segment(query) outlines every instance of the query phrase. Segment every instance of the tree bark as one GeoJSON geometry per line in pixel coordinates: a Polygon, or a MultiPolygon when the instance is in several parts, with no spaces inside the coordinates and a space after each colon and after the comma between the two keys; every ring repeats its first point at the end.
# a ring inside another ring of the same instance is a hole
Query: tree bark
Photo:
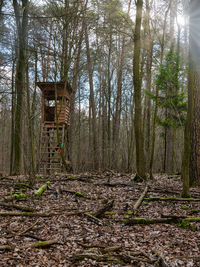
{"type": "MultiPolygon", "coordinates": [[[[173,154],[174,148],[174,132],[172,126],[169,126],[165,128],[166,134],[166,138],[165,163],[165,167],[164,171],[168,173],[172,173],[173,171],[173,158],[174,152],[173,154]]],[[[169,34],[170,38],[170,46],[172,50],[173,52],[175,43],[174,33],[175,29],[174,30],[175,17],[177,10],[177,5],[175,0],[170,0],[170,30],[169,34]]],[[[170,110],[168,109],[170,108],[166,108],[166,119],[168,120],[172,120],[172,115],[170,110]]],[[[169,86],[167,94],[168,97],[168,94],[172,94],[176,89],[174,88],[170,88],[169,86]]]]}
{"type": "MultiPolygon", "coordinates": [[[[145,33],[146,53],[146,58],[147,56],[146,63],[146,83],[145,87],[148,92],[151,92],[151,79],[152,59],[153,46],[152,42],[150,28],[150,11],[149,0],[146,0],[146,7],[145,26],[145,33]]],[[[144,116],[144,127],[145,147],[145,152],[146,166],[147,172],[149,169],[150,149],[150,145],[151,127],[151,100],[148,94],[145,97],[144,116]]]]}
{"type": "MultiPolygon", "coordinates": [[[[188,113],[188,126],[186,127],[191,127],[191,120],[192,122],[192,127],[190,129],[186,128],[187,130],[187,139],[191,134],[191,138],[190,142],[191,146],[190,169],[190,181],[192,185],[194,183],[200,185],[200,120],[199,122],[200,114],[200,50],[199,46],[200,40],[199,30],[198,26],[200,22],[200,6],[198,0],[192,0],[190,3],[190,40],[189,71],[189,89],[188,87],[189,92],[188,113]]],[[[189,140],[185,144],[188,150],[189,152],[189,140]]],[[[188,179],[185,175],[186,180],[182,179],[188,184],[188,179]]],[[[186,175],[188,172],[186,170],[186,175]]]]}
{"type": "Polygon", "coordinates": [[[143,5],[143,0],[139,0],[137,1],[136,14],[135,35],[134,56],[133,61],[134,59],[133,66],[133,79],[134,89],[135,111],[135,128],[136,150],[136,158],[137,176],[139,176],[139,178],[146,179],[145,168],[144,144],[143,136],[142,121],[142,117],[141,96],[141,87],[140,66],[140,56],[141,42],[140,38],[141,34],[142,9],[143,5]]]}
{"type": "Polygon", "coordinates": [[[92,65],[91,61],[90,50],[89,41],[87,24],[86,19],[86,4],[84,7],[82,1],[83,17],[84,28],[85,38],[86,48],[87,62],[87,66],[89,78],[90,96],[90,102],[92,114],[92,125],[93,143],[93,154],[94,168],[98,170],[99,164],[98,145],[97,138],[97,131],[96,112],[95,101],[94,96],[93,77],[92,65]]]}
{"type": "Polygon", "coordinates": [[[28,0],[22,0],[22,18],[20,18],[21,14],[20,15],[21,9],[17,1],[18,0],[13,0],[13,5],[14,9],[17,28],[17,41],[19,49],[18,48],[17,61],[15,81],[16,98],[15,125],[14,148],[14,173],[18,174],[21,172],[22,160],[22,148],[21,150],[22,142],[22,112],[23,108],[24,90],[24,75],[26,67],[26,52],[25,54],[26,49],[27,35],[28,29],[27,31],[28,19],[28,0]]]}

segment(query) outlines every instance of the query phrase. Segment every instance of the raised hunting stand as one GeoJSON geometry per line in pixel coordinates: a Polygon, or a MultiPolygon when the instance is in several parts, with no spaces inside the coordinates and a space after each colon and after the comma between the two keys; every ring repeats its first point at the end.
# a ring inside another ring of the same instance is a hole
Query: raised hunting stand
{"type": "Polygon", "coordinates": [[[42,91],[42,124],[41,131],[40,154],[40,160],[39,173],[47,174],[51,174],[55,172],[61,172],[64,166],[66,166],[66,139],[67,126],[69,126],[70,120],[70,108],[69,104],[71,92],[72,91],[71,87],[68,83],[62,82],[38,82],[37,85],[42,91]]]}

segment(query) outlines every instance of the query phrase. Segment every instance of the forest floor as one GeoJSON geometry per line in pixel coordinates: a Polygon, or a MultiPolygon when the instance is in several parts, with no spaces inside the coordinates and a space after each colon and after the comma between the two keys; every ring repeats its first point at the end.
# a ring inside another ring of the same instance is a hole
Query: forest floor
{"type": "Polygon", "coordinates": [[[26,182],[26,177],[0,177],[0,202],[0,223],[0,266],[54,266],[58,267],[65,266],[168,266],[200,266],[200,222],[187,222],[186,217],[195,218],[200,217],[200,188],[191,188],[191,196],[196,199],[185,200],[180,198],[181,186],[180,176],[156,175],[154,181],[149,183],[148,190],[145,198],[154,197],[153,199],[144,199],[138,209],[133,212],[135,204],[145,188],[144,183],[133,181],[133,175],[121,174],[109,171],[102,173],[86,173],[77,175],[65,174],[48,177],[39,177],[34,189],[16,182],[26,182]],[[137,222],[134,217],[147,218],[172,218],[168,223],[148,221],[137,222]],[[35,190],[43,185],[48,181],[52,182],[39,198],[34,195],[35,190]],[[12,193],[21,192],[26,193],[26,199],[15,200],[12,193]],[[162,197],[161,201],[156,197],[162,197]],[[134,224],[130,225],[131,219],[134,224]],[[20,207],[25,210],[21,212],[20,207]]]}

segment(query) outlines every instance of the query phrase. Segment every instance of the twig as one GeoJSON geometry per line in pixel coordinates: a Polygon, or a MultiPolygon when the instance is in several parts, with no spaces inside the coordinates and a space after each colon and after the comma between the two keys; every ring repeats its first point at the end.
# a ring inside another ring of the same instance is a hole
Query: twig
{"type": "Polygon", "coordinates": [[[35,221],[37,222],[35,222],[29,227],[20,233],[19,234],[19,235],[23,235],[24,234],[33,228],[40,220],[39,218],[38,220],[35,221]]]}
{"type": "Polygon", "coordinates": [[[146,185],[144,190],[139,198],[135,204],[133,208],[133,214],[135,215],[137,210],[140,206],[148,190],[148,185],[146,185]]]}
{"type": "Polygon", "coordinates": [[[24,211],[28,211],[29,212],[35,210],[33,208],[25,206],[21,206],[16,204],[11,204],[4,202],[0,201],[0,206],[6,207],[9,208],[13,208],[24,211]]]}

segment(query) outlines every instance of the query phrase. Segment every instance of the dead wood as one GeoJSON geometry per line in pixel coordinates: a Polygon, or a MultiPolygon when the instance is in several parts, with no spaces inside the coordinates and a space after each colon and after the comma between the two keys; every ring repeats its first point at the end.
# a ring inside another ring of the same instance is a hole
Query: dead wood
{"type": "Polygon", "coordinates": [[[168,215],[172,217],[156,218],[150,218],[152,219],[146,218],[130,218],[126,219],[125,224],[128,225],[145,224],[151,224],[164,223],[168,224],[173,223],[177,223],[183,221],[190,223],[188,222],[200,222],[200,217],[188,217],[172,215],[168,215]]]}
{"type": "Polygon", "coordinates": [[[121,246],[117,246],[107,247],[105,245],[97,244],[90,244],[90,245],[82,243],[83,242],[79,242],[76,244],[78,244],[84,248],[88,249],[95,248],[99,249],[101,252],[101,253],[105,254],[107,253],[119,251],[121,248],[121,246]]]}
{"type": "Polygon", "coordinates": [[[174,260],[178,259],[183,260],[187,260],[200,261],[200,256],[178,256],[176,257],[170,258],[174,260]]]}
{"type": "Polygon", "coordinates": [[[39,241],[32,244],[28,244],[21,248],[30,248],[28,247],[33,248],[46,248],[52,245],[57,244],[61,244],[56,240],[48,240],[44,241],[39,241]]]}
{"type": "Polygon", "coordinates": [[[188,210],[188,213],[191,214],[200,213],[200,209],[191,209],[193,210],[188,210]]]}
{"type": "Polygon", "coordinates": [[[170,267],[170,265],[168,265],[164,257],[162,252],[155,250],[153,251],[158,258],[157,263],[156,261],[157,266],[162,267],[170,267]]]}
{"type": "Polygon", "coordinates": [[[0,245],[0,251],[5,250],[12,250],[13,248],[9,245],[0,245]]]}
{"type": "Polygon", "coordinates": [[[115,187],[134,187],[135,185],[136,184],[132,182],[122,183],[117,182],[119,183],[110,183],[106,182],[108,183],[97,183],[96,185],[100,186],[115,187]]]}
{"type": "Polygon", "coordinates": [[[105,205],[105,206],[94,213],[93,212],[93,216],[97,217],[95,218],[100,218],[104,216],[105,212],[110,211],[112,209],[114,202],[114,200],[111,201],[105,205]]]}
{"type": "Polygon", "coordinates": [[[35,220],[37,221],[35,222],[29,227],[20,233],[19,234],[19,235],[23,235],[24,234],[32,229],[33,229],[33,227],[41,220],[37,219],[39,220],[35,220]]]}
{"type": "Polygon", "coordinates": [[[95,260],[98,262],[105,262],[119,264],[130,264],[134,262],[147,262],[152,263],[152,261],[148,258],[147,260],[146,258],[130,256],[125,254],[108,254],[102,255],[91,253],[87,253],[87,252],[85,253],[75,254],[72,258],[73,261],[78,261],[86,259],[90,259],[95,260]]]}
{"type": "Polygon", "coordinates": [[[87,212],[85,212],[84,215],[85,216],[89,219],[88,220],[100,226],[104,225],[103,224],[103,222],[96,217],[92,215],[87,212]]]}
{"type": "Polygon", "coordinates": [[[135,215],[137,210],[140,206],[144,198],[147,193],[148,189],[148,185],[146,185],[144,189],[144,190],[139,198],[135,204],[133,208],[133,214],[135,215]]]}
{"type": "Polygon", "coordinates": [[[190,218],[194,218],[186,215],[181,215],[167,214],[161,214],[161,217],[164,218],[173,218],[177,219],[190,218]]]}
{"type": "Polygon", "coordinates": [[[125,224],[131,226],[131,225],[142,224],[149,224],[166,223],[176,223],[180,220],[176,218],[151,218],[153,219],[145,218],[128,218],[127,220],[126,218],[125,224]]]}
{"type": "Polygon", "coordinates": [[[38,237],[32,234],[24,233],[26,234],[21,234],[21,236],[30,238],[40,241],[46,241],[46,239],[38,237]]]}
{"type": "Polygon", "coordinates": [[[51,212],[47,213],[43,212],[45,213],[39,212],[0,212],[0,216],[18,216],[35,217],[47,217],[63,215],[70,216],[75,215],[79,215],[84,214],[84,211],[73,211],[71,212],[51,212]]]}
{"type": "Polygon", "coordinates": [[[120,250],[121,248],[121,246],[114,246],[112,247],[108,247],[102,248],[100,249],[101,253],[106,254],[107,253],[116,252],[120,250]]]}
{"type": "Polygon", "coordinates": [[[11,204],[4,202],[1,201],[0,203],[0,207],[1,206],[8,208],[14,208],[18,210],[27,211],[29,212],[34,210],[32,207],[22,206],[15,204],[11,204]]]}
{"type": "Polygon", "coordinates": [[[200,199],[198,198],[183,198],[169,197],[163,198],[165,197],[156,197],[158,196],[154,197],[144,198],[145,201],[171,201],[184,202],[188,201],[189,202],[200,202],[200,199]]]}

